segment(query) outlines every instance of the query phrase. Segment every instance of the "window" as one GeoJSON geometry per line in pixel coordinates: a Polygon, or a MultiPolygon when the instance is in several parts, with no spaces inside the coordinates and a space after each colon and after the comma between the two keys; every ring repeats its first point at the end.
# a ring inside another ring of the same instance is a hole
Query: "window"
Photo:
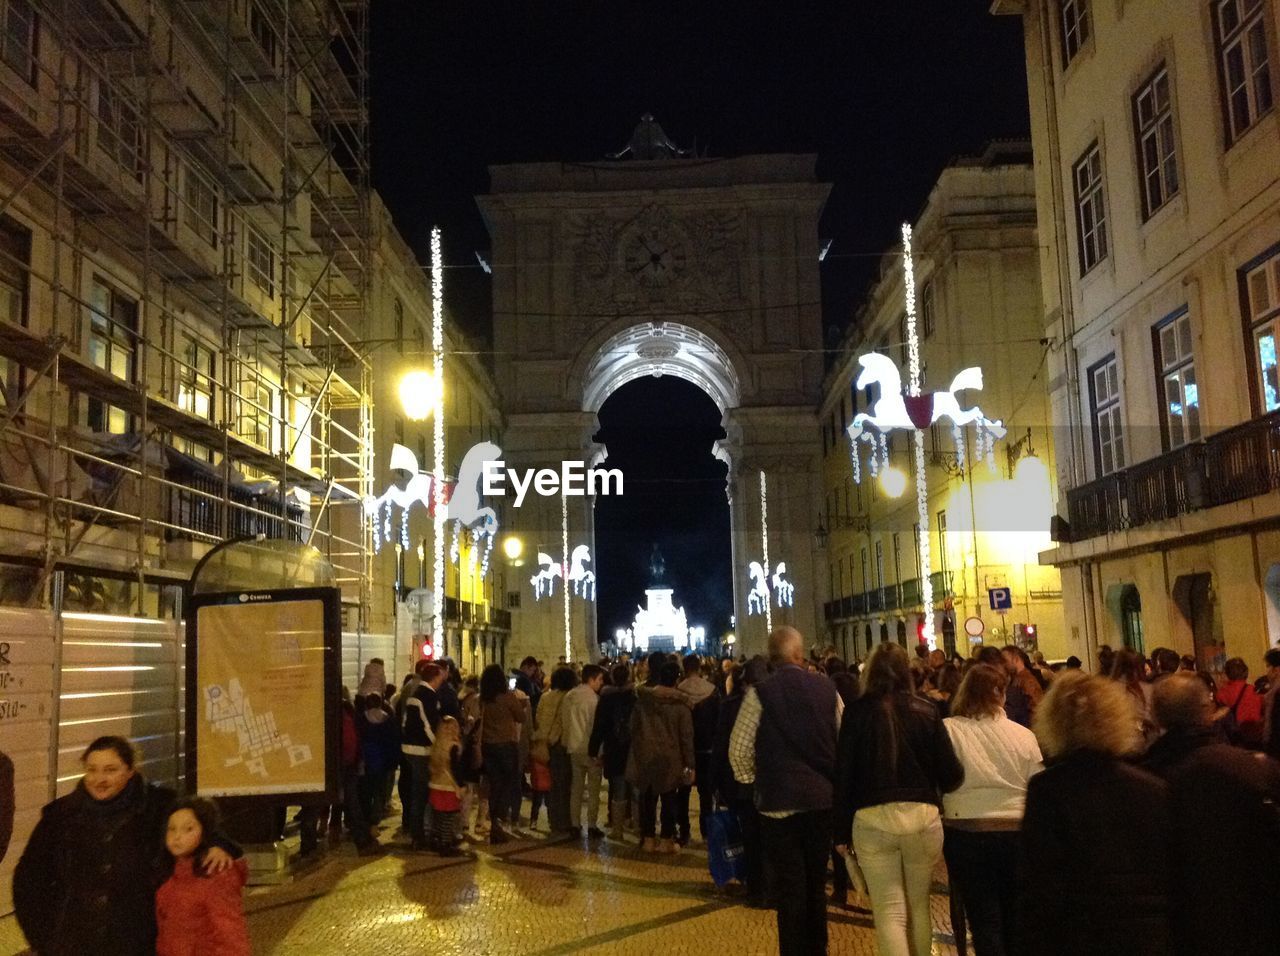
{"type": "Polygon", "coordinates": [[[883,589],[885,584],[884,569],[884,547],[882,541],[878,540],[875,543],[875,586],[879,589],[883,589]]]}
{"type": "Polygon", "coordinates": [[[896,532],[892,533],[893,562],[895,577],[895,582],[900,586],[902,582],[901,559],[901,548],[900,533],[896,532]]]}
{"type": "Polygon", "coordinates": [[[918,522],[913,525],[913,552],[915,568],[915,575],[917,579],[921,578],[920,539],[920,525],[918,522]]]}
{"type": "Polygon", "coordinates": [[[1157,366],[1160,374],[1160,385],[1166,429],[1166,448],[1173,449],[1200,439],[1200,413],[1189,314],[1185,309],[1178,314],[1155,328],[1157,366]]]}
{"type": "Polygon", "coordinates": [[[1095,460],[1099,478],[1125,467],[1125,459],[1118,376],[1118,366],[1115,356],[1111,355],[1090,370],[1090,386],[1094,428],[1095,460]]]}
{"type": "Polygon", "coordinates": [[[252,283],[269,298],[274,298],[275,270],[275,258],[274,251],[267,237],[251,225],[247,225],[246,260],[247,274],[252,283]]]}
{"type": "MultiPolygon", "coordinates": [[[[950,586],[949,570],[948,565],[949,561],[947,535],[947,516],[945,510],[939,510],[936,516],[936,521],[938,532],[938,562],[943,588],[949,590],[950,586]]],[[[939,597],[935,593],[935,598],[939,597]]]]}
{"type": "Polygon", "coordinates": [[[2,19],[3,45],[0,49],[0,56],[6,64],[25,78],[27,82],[34,86],[36,82],[36,15],[30,0],[0,0],[0,15],[2,19]]]}
{"type": "MultiPolygon", "coordinates": [[[[138,304],[98,276],[93,276],[90,292],[90,318],[89,359],[93,365],[122,380],[133,383],[136,373],[136,350],[138,327],[138,304]]],[[[131,416],[124,410],[109,405],[100,399],[90,397],[88,404],[88,425],[92,431],[125,434],[131,430],[131,416]]]]}
{"type": "Polygon", "coordinates": [[[1175,147],[1174,123],[1168,72],[1162,64],[1152,77],[1134,96],[1133,106],[1137,141],[1138,166],[1144,218],[1148,218],[1178,192],[1180,186],[1175,147]]]}
{"type": "Polygon", "coordinates": [[[1223,100],[1226,113],[1225,120],[1228,142],[1234,141],[1272,108],[1273,96],[1265,18],[1266,5],[1264,0],[1216,0],[1216,24],[1220,77],[1223,87],[1223,100]]]}
{"type": "Polygon", "coordinates": [[[185,176],[184,196],[185,202],[184,219],[187,225],[212,247],[217,248],[218,242],[218,198],[217,191],[207,178],[193,166],[187,166],[185,176]]]}
{"type": "Polygon", "coordinates": [[[862,593],[870,592],[869,573],[868,550],[865,546],[860,549],[862,576],[862,593]]]}
{"type": "Polygon", "coordinates": [[[1072,61],[1086,43],[1090,34],[1089,10],[1087,0],[1061,0],[1060,8],[1061,18],[1063,62],[1064,66],[1072,61]]]}
{"type": "Polygon", "coordinates": [[[930,339],[935,332],[936,321],[933,284],[929,283],[924,288],[921,295],[921,311],[922,339],[930,339]]]}
{"type": "Polygon", "coordinates": [[[393,335],[394,343],[398,351],[403,355],[404,349],[404,312],[402,302],[397,297],[393,304],[393,335]]]}
{"type": "Polygon", "coordinates": [[[143,173],[143,131],[137,110],[128,102],[119,96],[117,91],[104,81],[100,81],[98,92],[98,117],[97,145],[116,164],[140,181],[143,173]]]}
{"type": "Polygon", "coordinates": [[[1096,140],[1073,167],[1077,216],[1078,246],[1081,274],[1087,273],[1107,256],[1106,216],[1103,192],[1101,154],[1096,140]]]}
{"type": "MultiPolygon", "coordinates": [[[[0,215],[0,319],[21,327],[27,324],[28,267],[30,259],[30,232],[7,217],[0,215]]],[[[22,386],[20,365],[0,356],[0,408],[10,405],[21,391],[22,386]]]]}
{"type": "Polygon", "coordinates": [[[253,40],[268,62],[275,66],[279,64],[277,35],[270,15],[263,7],[262,3],[255,0],[249,5],[248,16],[249,31],[253,40]]]}
{"type": "Polygon", "coordinates": [[[238,386],[239,394],[237,432],[243,438],[265,449],[273,450],[276,431],[275,424],[279,385],[251,362],[241,362],[238,386]]]}
{"type": "Polygon", "coordinates": [[[206,420],[213,420],[213,382],[215,357],[213,348],[191,334],[181,333],[180,367],[178,373],[178,393],[177,400],[179,407],[191,414],[206,420]]]}
{"type": "Polygon", "coordinates": [[[1267,413],[1280,409],[1280,371],[1277,354],[1280,341],[1280,251],[1249,271],[1245,276],[1246,297],[1248,306],[1250,329],[1256,363],[1262,410],[1267,413]]]}

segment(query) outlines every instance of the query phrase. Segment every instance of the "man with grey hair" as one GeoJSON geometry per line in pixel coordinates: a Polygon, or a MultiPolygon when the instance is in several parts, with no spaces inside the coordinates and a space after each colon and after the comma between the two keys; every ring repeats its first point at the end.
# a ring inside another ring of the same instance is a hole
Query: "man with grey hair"
{"type": "Polygon", "coordinates": [[[755,785],[756,805],[761,815],[761,838],[767,881],[774,891],[781,956],[809,956],[827,952],[825,881],[833,809],[837,734],[843,706],[831,680],[805,669],[804,639],[793,627],[776,627],[767,640],[774,673],[746,691],[729,741],[729,763],[738,783],[755,785]]]}
{"type": "Polygon", "coordinates": [[[1164,734],[1150,747],[1141,765],[1167,781],[1170,801],[1170,852],[1172,867],[1170,906],[1176,954],[1273,952],[1280,938],[1280,909],[1265,902],[1280,898],[1280,869],[1266,862],[1280,858],[1280,765],[1221,742],[1213,724],[1214,702],[1206,685],[1193,673],[1181,672],[1165,676],[1154,687],[1151,709],[1164,734]]]}

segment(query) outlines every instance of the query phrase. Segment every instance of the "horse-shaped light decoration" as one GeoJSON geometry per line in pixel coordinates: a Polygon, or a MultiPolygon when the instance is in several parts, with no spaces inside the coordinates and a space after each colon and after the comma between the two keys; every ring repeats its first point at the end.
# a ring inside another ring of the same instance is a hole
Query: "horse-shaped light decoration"
{"type": "Polygon", "coordinates": [[[747,606],[748,614],[756,614],[764,612],[769,602],[770,598],[766,571],[760,562],[752,561],[748,567],[748,573],[752,583],[752,588],[748,595],[747,606]]]}
{"type": "Polygon", "coordinates": [[[536,558],[541,569],[529,579],[535,590],[535,599],[539,599],[544,596],[554,596],[555,579],[562,577],[562,566],[544,552],[539,552],[536,558]]]}
{"type": "Polygon", "coordinates": [[[794,600],[794,585],[786,577],[786,562],[779,562],[774,573],[771,578],[771,582],[774,596],[779,607],[792,607],[794,600]]]}
{"type": "Polygon", "coordinates": [[[914,397],[903,395],[900,370],[891,359],[877,352],[859,356],[858,363],[863,368],[855,384],[855,388],[862,389],[874,384],[879,386],[879,396],[870,413],[858,413],[846,430],[850,439],[857,441],[868,423],[883,432],[897,428],[922,430],[945,416],[960,428],[975,421],[992,431],[998,439],[1006,433],[1001,422],[987,419],[979,406],[961,409],[956,394],[967,389],[982,390],[983,374],[980,367],[969,367],[957,373],[947,391],[914,397]]]}
{"type": "Polygon", "coordinates": [[[380,549],[382,542],[391,540],[391,518],[393,506],[401,509],[401,545],[408,548],[408,515],[413,503],[421,503],[430,513],[434,509],[433,476],[420,471],[416,456],[408,447],[394,443],[390,458],[390,470],[407,472],[410,476],[403,489],[393,483],[380,497],[366,496],[361,500],[363,513],[373,526],[375,550],[380,549]]]}
{"type": "MultiPolygon", "coordinates": [[[[498,528],[497,516],[493,508],[482,506],[481,484],[484,463],[501,460],[502,451],[495,443],[479,442],[468,450],[459,467],[458,478],[448,502],[446,516],[454,523],[450,552],[451,560],[456,563],[459,557],[459,537],[464,528],[471,531],[476,541],[485,541],[482,563],[482,577],[487,571],[489,558],[498,528]]],[[[470,565],[474,568],[476,548],[470,550],[470,565]]]]}
{"type": "Polygon", "coordinates": [[[590,548],[586,545],[579,545],[572,550],[569,570],[565,578],[566,584],[571,585],[575,595],[581,596],[590,601],[595,601],[595,576],[594,572],[586,568],[586,564],[591,562],[590,548]]]}

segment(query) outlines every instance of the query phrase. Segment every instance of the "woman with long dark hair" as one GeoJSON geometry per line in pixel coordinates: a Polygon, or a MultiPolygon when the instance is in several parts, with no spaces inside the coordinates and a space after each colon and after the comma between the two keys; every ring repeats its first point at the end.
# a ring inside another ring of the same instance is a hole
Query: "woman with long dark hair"
{"type": "Polygon", "coordinates": [[[871,899],[879,954],[883,956],[929,956],[932,936],[928,897],[933,873],[942,855],[943,832],[939,810],[942,795],[961,785],[965,776],[935,706],[913,693],[913,679],[905,650],[898,644],[882,643],[874,650],[866,666],[864,694],[845,710],[839,739],[835,807],[835,845],[843,853],[851,843],[864,874],[871,899]]]}
{"type": "Polygon", "coordinates": [[[1017,860],[1019,836],[1029,779],[1044,768],[1039,745],[1032,731],[1009,719],[1004,710],[1007,672],[979,663],[967,671],[951,704],[951,716],[943,720],[950,739],[966,775],[962,786],[943,797],[945,840],[944,851],[953,893],[958,893],[970,922],[977,956],[1003,956],[1016,951],[1014,909],[1017,893],[1017,860]]]}
{"type": "Polygon", "coordinates": [[[525,703],[510,690],[502,666],[490,663],[480,677],[481,743],[484,769],[489,781],[490,831],[489,843],[496,844],[506,843],[512,838],[508,831],[512,807],[518,806],[520,782],[519,747],[520,731],[526,715],[525,703]]]}

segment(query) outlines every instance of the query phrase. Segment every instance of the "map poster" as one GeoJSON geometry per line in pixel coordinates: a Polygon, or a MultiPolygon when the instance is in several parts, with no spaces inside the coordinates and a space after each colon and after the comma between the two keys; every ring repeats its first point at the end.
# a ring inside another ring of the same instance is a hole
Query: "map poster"
{"type": "Polygon", "coordinates": [[[336,714],[337,687],[329,688],[330,676],[336,677],[335,647],[325,631],[330,612],[323,594],[309,590],[307,599],[282,592],[264,592],[219,596],[220,601],[196,600],[194,608],[194,654],[189,646],[188,694],[189,724],[195,728],[195,792],[208,796],[275,796],[324,793],[334,768],[329,767],[331,717],[336,714]]]}

